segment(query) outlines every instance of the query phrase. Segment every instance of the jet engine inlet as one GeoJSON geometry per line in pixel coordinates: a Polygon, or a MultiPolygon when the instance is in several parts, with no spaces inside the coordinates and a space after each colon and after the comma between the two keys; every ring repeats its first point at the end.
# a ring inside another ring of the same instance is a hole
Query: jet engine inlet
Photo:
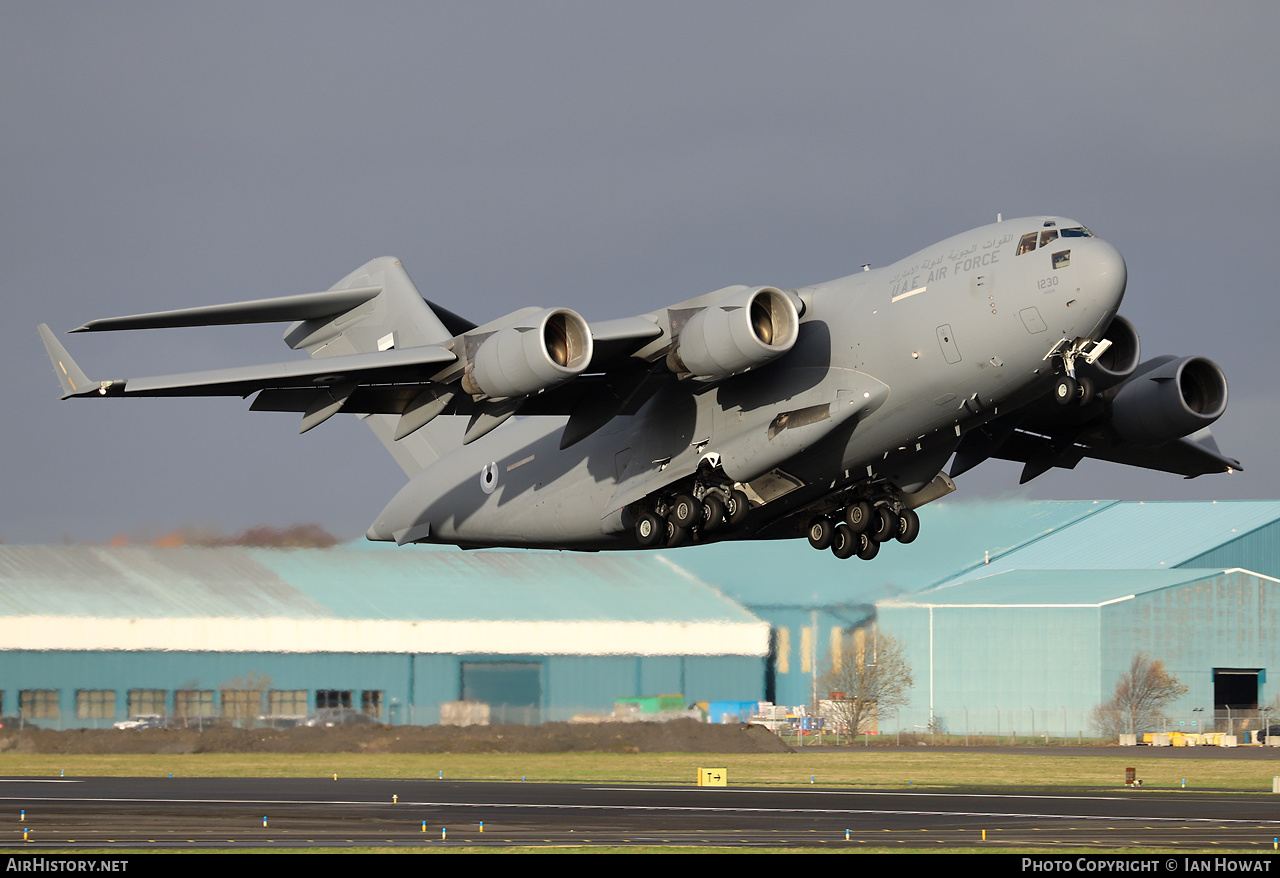
{"type": "Polygon", "coordinates": [[[566,309],[547,309],[533,315],[518,325],[500,329],[485,339],[475,351],[463,375],[463,389],[474,395],[498,398],[522,396],[549,388],[582,373],[590,363],[593,350],[592,338],[587,322],[574,311],[566,309]]]}
{"type": "Polygon", "coordinates": [[[1140,342],[1138,334],[1132,323],[1118,314],[1112,321],[1104,336],[1112,345],[1093,363],[1080,363],[1077,367],[1078,377],[1089,377],[1097,390],[1105,390],[1115,386],[1134,373],[1140,362],[1140,342]]]}
{"type": "Polygon", "coordinates": [[[718,379],[761,366],[788,352],[797,340],[799,317],[795,305],[788,295],[773,287],[758,287],[742,291],[702,310],[689,319],[679,336],[669,362],[671,370],[703,379],[718,379]]]}
{"type": "Polygon", "coordinates": [[[1200,356],[1181,359],[1169,359],[1125,382],[1116,393],[1112,406],[1112,424],[1121,439],[1139,444],[1150,445],[1182,437],[1212,424],[1226,409],[1228,393],[1225,375],[1216,363],[1200,356]]]}

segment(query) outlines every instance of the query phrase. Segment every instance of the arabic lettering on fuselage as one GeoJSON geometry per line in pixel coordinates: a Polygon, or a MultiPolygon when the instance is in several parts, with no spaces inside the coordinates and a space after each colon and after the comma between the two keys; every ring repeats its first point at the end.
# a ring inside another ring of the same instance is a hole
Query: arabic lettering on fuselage
{"type": "Polygon", "coordinates": [[[965,249],[953,248],[947,252],[940,252],[931,257],[925,257],[890,276],[891,296],[970,271],[998,263],[1000,248],[1016,239],[1015,234],[1007,234],[1001,237],[989,239],[981,244],[975,243],[965,249]]]}

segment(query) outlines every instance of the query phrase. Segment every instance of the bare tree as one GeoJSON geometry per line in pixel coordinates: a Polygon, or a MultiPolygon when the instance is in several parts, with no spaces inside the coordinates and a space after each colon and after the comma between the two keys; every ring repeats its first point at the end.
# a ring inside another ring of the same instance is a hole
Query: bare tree
{"type": "Polygon", "coordinates": [[[1130,667],[1118,680],[1113,698],[1094,709],[1093,724],[1105,735],[1136,734],[1139,729],[1152,729],[1164,718],[1163,708],[1187,693],[1188,689],[1176,676],[1165,668],[1162,660],[1152,658],[1145,653],[1136,653],[1133,658],[1130,667]]]}
{"type": "Polygon", "coordinates": [[[821,678],[821,689],[830,694],[830,708],[837,722],[853,734],[870,729],[874,718],[909,703],[913,681],[912,670],[897,639],[874,628],[861,629],[842,641],[842,648],[829,656],[828,666],[821,678]]]}

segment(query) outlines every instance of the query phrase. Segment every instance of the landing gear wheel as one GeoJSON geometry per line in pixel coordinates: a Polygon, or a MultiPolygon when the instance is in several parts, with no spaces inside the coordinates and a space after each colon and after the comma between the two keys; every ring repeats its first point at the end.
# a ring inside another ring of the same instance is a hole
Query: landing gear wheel
{"type": "Polygon", "coordinates": [[[1081,377],[1078,382],[1079,389],[1077,402],[1080,407],[1088,406],[1093,401],[1096,395],[1096,387],[1093,381],[1087,377],[1081,377]]]}
{"type": "Polygon", "coordinates": [[[859,545],[859,535],[853,533],[847,524],[842,522],[834,527],[833,534],[830,544],[831,551],[837,558],[846,559],[854,555],[859,545]]]}
{"type": "Polygon", "coordinates": [[[856,553],[861,560],[868,561],[873,560],[877,555],[880,549],[880,543],[872,539],[867,539],[866,544],[856,553]]]}
{"type": "Polygon", "coordinates": [[[1055,380],[1052,393],[1056,403],[1064,406],[1071,405],[1077,402],[1080,394],[1079,382],[1067,375],[1062,375],[1055,380]]]}
{"type": "Polygon", "coordinates": [[[875,514],[871,521],[871,527],[868,534],[872,542],[881,543],[893,538],[897,531],[897,517],[886,507],[880,506],[875,508],[875,514]]]}
{"type": "Polygon", "coordinates": [[[917,514],[912,509],[903,509],[897,517],[897,529],[896,538],[900,543],[908,544],[914,541],[919,534],[920,522],[917,514]]]}
{"type": "Polygon", "coordinates": [[[701,514],[701,509],[699,505],[691,496],[682,493],[675,496],[671,502],[668,517],[676,526],[686,530],[694,525],[698,520],[701,514]]]}
{"type": "Polygon", "coordinates": [[[832,546],[836,528],[832,524],[830,520],[825,518],[815,518],[811,523],[808,530],[808,539],[812,547],[819,550],[824,550],[832,546]]]}
{"type": "Polygon", "coordinates": [[[635,529],[637,540],[641,547],[648,548],[660,545],[666,536],[666,523],[652,512],[644,512],[636,520],[635,529]]]}
{"type": "Polygon", "coordinates": [[[749,501],[745,493],[740,490],[735,489],[730,493],[726,508],[729,525],[737,525],[741,522],[749,510],[750,506],[749,501]]]}
{"type": "Polygon", "coordinates": [[[844,513],[844,519],[854,533],[862,533],[866,531],[872,520],[872,507],[867,501],[861,501],[848,506],[844,513]]]}
{"type": "Polygon", "coordinates": [[[716,495],[707,495],[702,503],[701,512],[701,527],[704,532],[712,532],[724,522],[726,513],[725,505],[716,495]]]}
{"type": "Polygon", "coordinates": [[[669,548],[678,546],[684,543],[688,535],[689,531],[685,528],[679,526],[669,519],[665,524],[665,546],[669,548]]]}

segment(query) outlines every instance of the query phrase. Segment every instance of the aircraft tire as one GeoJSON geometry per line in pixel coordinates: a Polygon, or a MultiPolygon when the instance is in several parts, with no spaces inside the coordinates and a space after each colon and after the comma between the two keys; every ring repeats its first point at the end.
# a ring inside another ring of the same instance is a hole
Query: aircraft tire
{"type": "Polygon", "coordinates": [[[831,550],[836,557],[842,559],[848,559],[856,553],[860,542],[859,535],[855,533],[843,522],[835,526],[830,544],[831,550]]]}
{"type": "Polygon", "coordinates": [[[1063,375],[1056,378],[1053,388],[1053,396],[1056,403],[1065,406],[1075,404],[1079,399],[1080,389],[1076,380],[1067,375],[1063,375]]]}
{"type": "Polygon", "coordinates": [[[711,532],[717,529],[724,523],[726,515],[725,505],[716,495],[710,494],[705,497],[701,507],[701,526],[704,532],[711,532]]]}
{"type": "Polygon", "coordinates": [[[817,517],[811,523],[808,530],[808,539],[812,547],[818,550],[824,550],[832,546],[835,530],[830,520],[822,517],[817,517]]]}
{"type": "Polygon", "coordinates": [[[868,561],[873,560],[877,555],[880,549],[880,543],[872,539],[867,539],[866,544],[856,553],[861,560],[868,561]]]}
{"type": "Polygon", "coordinates": [[[665,546],[669,548],[681,545],[686,541],[689,533],[688,529],[679,526],[672,521],[668,520],[665,527],[665,546]]]}
{"type": "Polygon", "coordinates": [[[859,501],[846,508],[844,515],[845,521],[854,533],[860,533],[865,532],[872,521],[872,507],[867,501],[859,501]]]}
{"type": "Polygon", "coordinates": [[[872,519],[868,535],[873,542],[881,543],[893,538],[896,534],[898,525],[897,518],[887,507],[880,506],[875,508],[875,514],[872,519]]]}
{"type": "Polygon", "coordinates": [[[675,495],[671,502],[668,517],[676,526],[687,530],[697,523],[701,514],[700,504],[687,494],[682,493],[675,495]]]}
{"type": "Polygon", "coordinates": [[[1087,406],[1094,401],[1096,394],[1096,386],[1090,378],[1086,377],[1081,377],[1078,382],[1078,395],[1077,404],[1082,407],[1087,406]]]}
{"type": "Polygon", "coordinates": [[[750,508],[749,501],[745,493],[740,490],[735,489],[730,492],[728,504],[727,502],[726,506],[728,517],[728,524],[735,525],[740,524],[750,508]]]}
{"type": "Polygon", "coordinates": [[[897,524],[897,531],[896,538],[900,543],[909,544],[917,538],[920,528],[919,516],[911,509],[903,509],[896,518],[897,524]]]}
{"type": "Polygon", "coordinates": [[[666,536],[666,523],[652,512],[643,512],[636,520],[635,529],[637,540],[640,546],[648,548],[660,545],[666,536]]]}

